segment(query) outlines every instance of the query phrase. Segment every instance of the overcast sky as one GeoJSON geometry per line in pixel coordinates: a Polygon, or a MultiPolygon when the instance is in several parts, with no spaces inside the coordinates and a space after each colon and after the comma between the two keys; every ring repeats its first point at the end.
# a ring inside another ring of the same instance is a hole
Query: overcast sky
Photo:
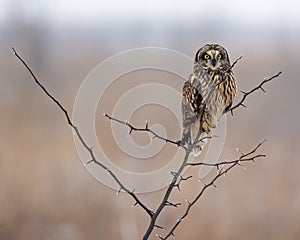
{"type": "Polygon", "coordinates": [[[60,24],[79,23],[84,24],[93,23],[101,21],[102,23],[134,20],[138,19],[143,20],[160,21],[164,22],[180,20],[181,21],[196,19],[199,14],[201,18],[206,16],[211,19],[215,18],[223,18],[229,21],[236,21],[254,24],[262,23],[269,24],[275,24],[283,21],[287,24],[295,25],[299,25],[300,21],[300,2],[295,0],[276,0],[262,0],[242,1],[234,0],[226,1],[216,0],[212,1],[190,0],[151,0],[146,1],[136,0],[128,0],[124,1],[118,0],[77,0],[50,0],[46,1],[30,0],[0,0],[0,20],[3,24],[12,14],[15,15],[21,14],[24,20],[30,21],[42,18],[47,21],[60,24]]]}

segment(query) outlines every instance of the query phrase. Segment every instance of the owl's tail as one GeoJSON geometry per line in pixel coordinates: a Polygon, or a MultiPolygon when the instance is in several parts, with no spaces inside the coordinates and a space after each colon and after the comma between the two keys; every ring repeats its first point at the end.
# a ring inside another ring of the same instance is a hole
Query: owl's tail
{"type": "MultiPolygon", "coordinates": [[[[184,129],[183,132],[182,140],[183,144],[187,147],[193,144],[193,143],[196,139],[200,126],[199,120],[198,122],[199,124],[196,123],[196,122],[192,124],[187,128],[184,129]]],[[[204,145],[206,144],[206,140],[204,138],[208,135],[204,132],[202,132],[199,137],[198,140],[199,142],[196,143],[192,151],[191,150],[191,154],[196,157],[199,156],[202,150],[204,145]],[[200,142],[199,140],[200,138],[200,142]]]]}

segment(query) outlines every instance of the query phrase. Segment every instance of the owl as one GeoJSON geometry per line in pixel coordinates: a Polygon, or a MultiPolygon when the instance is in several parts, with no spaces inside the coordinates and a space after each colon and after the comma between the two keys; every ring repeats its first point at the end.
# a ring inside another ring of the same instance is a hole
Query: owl
{"type": "Polygon", "coordinates": [[[204,139],[210,133],[212,129],[216,127],[218,122],[224,113],[228,111],[232,105],[236,92],[236,84],[230,63],[228,54],[225,48],[217,44],[207,44],[199,49],[196,53],[194,61],[193,72],[183,86],[182,103],[181,109],[182,113],[183,131],[181,143],[186,146],[190,146],[195,141],[197,141],[191,153],[195,156],[199,155],[206,141],[199,141],[199,139],[204,139]]]}

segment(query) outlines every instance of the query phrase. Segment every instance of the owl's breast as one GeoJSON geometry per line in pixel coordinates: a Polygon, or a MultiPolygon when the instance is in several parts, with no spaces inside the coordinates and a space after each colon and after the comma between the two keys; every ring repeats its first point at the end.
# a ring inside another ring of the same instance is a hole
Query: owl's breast
{"type": "Polygon", "coordinates": [[[215,127],[227,108],[231,105],[236,92],[234,79],[231,73],[226,74],[222,74],[216,73],[217,74],[210,75],[210,77],[206,76],[201,78],[202,80],[201,84],[202,88],[201,93],[206,106],[206,118],[207,122],[210,127],[215,127]]]}

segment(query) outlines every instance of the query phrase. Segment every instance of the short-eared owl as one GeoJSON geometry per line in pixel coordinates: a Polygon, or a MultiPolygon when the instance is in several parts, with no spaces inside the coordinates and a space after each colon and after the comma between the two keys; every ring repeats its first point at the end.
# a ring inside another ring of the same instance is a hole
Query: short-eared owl
{"type": "MultiPolygon", "coordinates": [[[[236,85],[230,63],[228,54],[225,48],[217,44],[207,44],[198,50],[195,56],[193,72],[184,84],[183,89],[182,107],[183,129],[182,144],[189,145],[193,144],[198,134],[198,139],[205,137],[217,124],[222,115],[229,110],[231,106],[236,93],[236,85]]],[[[198,141],[193,149],[193,155],[197,157],[200,153],[203,145],[203,141],[198,141]]]]}

